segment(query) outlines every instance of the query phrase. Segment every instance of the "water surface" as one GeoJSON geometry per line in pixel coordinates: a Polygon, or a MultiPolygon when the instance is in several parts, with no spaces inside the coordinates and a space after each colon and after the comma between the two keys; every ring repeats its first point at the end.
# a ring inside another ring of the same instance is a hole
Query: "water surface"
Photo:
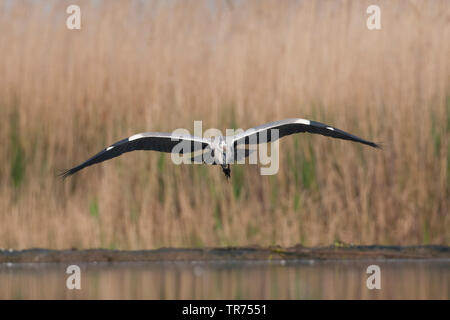
{"type": "Polygon", "coordinates": [[[69,264],[53,263],[0,264],[0,299],[450,299],[450,258],[441,260],[323,261],[293,261],[269,262],[265,261],[243,262],[239,261],[217,262],[205,262],[87,263],[78,264],[81,270],[81,290],[67,290],[66,281],[69,275],[64,272],[69,264]],[[381,271],[381,290],[369,290],[366,285],[368,276],[366,272],[367,266],[377,264],[381,271]]]}

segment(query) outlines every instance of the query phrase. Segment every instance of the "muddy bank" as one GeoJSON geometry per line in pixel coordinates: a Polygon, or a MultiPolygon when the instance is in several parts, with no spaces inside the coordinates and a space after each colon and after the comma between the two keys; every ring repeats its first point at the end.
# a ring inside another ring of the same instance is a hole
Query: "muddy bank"
{"type": "Polygon", "coordinates": [[[343,259],[441,259],[450,259],[450,247],[446,246],[375,246],[337,246],[310,248],[298,246],[288,248],[276,247],[263,248],[259,247],[244,247],[238,248],[234,247],[222,248],[198,248],[194,249],[182,248],[163,248],[152,250],[129,251],[100,249],[76,250],[77,249],[63,250],[31,249],[25,250],[0,250],[0,263],[61,262],[133,262],[166,261],[210,261],[233,260],[304,260],[315,259],[320,260],[343,259]]]}

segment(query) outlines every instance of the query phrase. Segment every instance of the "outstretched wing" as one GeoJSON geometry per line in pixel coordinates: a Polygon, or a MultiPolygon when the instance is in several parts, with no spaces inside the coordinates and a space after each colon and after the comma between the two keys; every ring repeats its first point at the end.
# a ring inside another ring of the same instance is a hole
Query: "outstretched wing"
{"type": "Polygon", "coordinates": [[[291,134],[305,132],[324,135],[325,136],[329,136],[335,138],[354,141],[374,147],[379,148],[380,146],[373,142],[369,141],[363,139],[341,130],[319,122],[302,119],[297,119],[287,119],[265,124],[248,130],[240,134],[235,135],[233,141],[235,146],[242,144],[256,144],[275,141],[277,139],[291,134]],[[278,138],[275,134],[273,138],[271,129],[278,129],[278,138]]]}
{"type": "Polygon", "coordinates": [[[179,143],[185,143],[184,148],[177,148],[176,152],[182,154],[183,154],[185,150],[191,152],[206,148],[210,143],[208,139],[187,135],[176,135],[168,133],[150,132],[148,133],[140,133],[119,141],[104,149],[94,156],[79,165],[72,168],[61,173],[61,176],[65,178],[88,166],[117,157],[124,153],[139,150],[150,150],[171,153],[179,143]]]}

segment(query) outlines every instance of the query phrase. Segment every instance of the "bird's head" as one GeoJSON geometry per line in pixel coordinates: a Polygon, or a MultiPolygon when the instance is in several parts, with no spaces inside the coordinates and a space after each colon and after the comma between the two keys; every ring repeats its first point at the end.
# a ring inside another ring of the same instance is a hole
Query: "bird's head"
{"type": "Polygon", "coordinates": [[[215,137],[213,141],[213,147],[216,151],[220,152],[224,152],[226,148],[226,142],[224,138],[220,136],[219,137],[215,137]]]}

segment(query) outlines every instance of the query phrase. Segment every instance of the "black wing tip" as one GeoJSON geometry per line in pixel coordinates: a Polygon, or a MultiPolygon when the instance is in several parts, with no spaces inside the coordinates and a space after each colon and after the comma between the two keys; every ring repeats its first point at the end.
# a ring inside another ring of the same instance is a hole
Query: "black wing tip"
{"type": "Polygon", "coordinates": [[[64,180],[68,177],[74,174],[76,172],[73,168],[71,169],[62,170],[62,171],[58,173],[58,176],[64,180]]]}
{"type": "Polygon", "coordinates": [[[382,144],[381,143],[377,143],[368,141],[366,144],[372,147],[382,150],[383,148],[382,144]]]}
{"type": "Polygon", "coordinates": [[[384,149],[384,144],[380,142],[374,143],[376,142],[370,142],[370,144],[369,145],[375,148],[382,150],[384,149]]]}

